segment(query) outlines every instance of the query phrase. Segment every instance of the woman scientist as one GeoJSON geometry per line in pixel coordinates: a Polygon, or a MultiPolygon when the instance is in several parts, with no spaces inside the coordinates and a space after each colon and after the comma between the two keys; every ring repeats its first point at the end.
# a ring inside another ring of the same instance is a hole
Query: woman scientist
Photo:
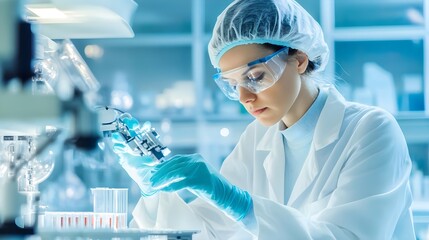
{"type": "Polygon", "coordinates": [[[239,101],[256,119],[248,126],[230,155],[224,161],[219,174],[199,155],[178,155],[155,167],[146,166],[147,159],[131,156],[119,142],[116,146],[123,166],[141,188],[143,196],[133,212],[134,224],[142,228],[201,229],[196,239],[415,239],[410,205],[412,201],[408,183],[411,164],[404,136],[394,118],[384,110],[346,101],[334,87],[319,80],[328,60],[329,52],[319,25],[306,11],[293,0],[235,0],[218,17],[208,49],[211,62],[218,72],[213,79],[228,98],[239,101]],[[194,201],[185,202],[176,191],[186,188],[199,196],[194,201]],[[146,195],[147,185],[160,192],[150,196],[146,195]]]}

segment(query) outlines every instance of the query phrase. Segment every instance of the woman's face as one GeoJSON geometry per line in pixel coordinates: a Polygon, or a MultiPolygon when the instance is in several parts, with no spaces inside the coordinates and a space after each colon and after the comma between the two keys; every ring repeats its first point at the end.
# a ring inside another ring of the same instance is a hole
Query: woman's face
{"type": "MultiPolygon", "coordinates": [[[[270,126],[282,120],[283,120],[286,126],[290,126],[302,116],[314,100],[304,99],[304,102],[309,102],[309,104],[301,104],[300,95],[308,95],[306,94],[301,94],[303,81],[300,76],[306,69],[308,62],[307,56],[301,53],[305,59],[301,59],[292,57],[285,62],[286,67],[283,73],[277,82],[269,88],[256,94],[249,91],[245,88],[239,87],[240,96],[239,101],[246,109],[253,116],[262,124],[266,126],[270,126]]],[[[224,72],[242,66],[252,61],[266,56],[275,52],[259,44],[248,44],[235,47],[226,52],[220,59],[219,65],[223,73],[224,72]]]]}

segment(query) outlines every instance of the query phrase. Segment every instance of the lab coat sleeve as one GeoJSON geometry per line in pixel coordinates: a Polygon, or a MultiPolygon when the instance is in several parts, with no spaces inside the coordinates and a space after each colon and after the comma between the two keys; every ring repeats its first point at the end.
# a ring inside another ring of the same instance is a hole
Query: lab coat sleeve
{"type": "MultiPolygon", "coordinates": [[[[392,239],[393,234],[400,217],[409,210],[411,200],[409,192],[408,181],[411,165],[405,141],[402,132],[393,117],[389,114],[381,110],[372,110],[360,119],[354,130],[341,158],[345,159],[340,172],[336,188],[325,196],[319,196],[329,202],[327,206],[315,212],[306,215],[294,209],[257,196],[253,197],[255,216],[258,222],[259,234],[258,239],[392,239]]],[[[408,233],[404,234],[408,238],[399,239],[413,239],[412,228],[407,228],[408,233]]],[[[312,203],[309,203],[309,208],[312,208],[312,203]]],[[[318,204],[317,200],[314,204],[318,204]]]]}

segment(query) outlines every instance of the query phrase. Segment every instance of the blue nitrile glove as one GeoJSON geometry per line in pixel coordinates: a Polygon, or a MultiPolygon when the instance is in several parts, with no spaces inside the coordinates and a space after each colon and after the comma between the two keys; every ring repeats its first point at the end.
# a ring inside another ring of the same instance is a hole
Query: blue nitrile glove
{"type": "Polygon", "coordinates": [[[230,183],[207,163],[204,160],[200,154],[193,154],[191,155],[176,155],[167,161],[156,166],[153,175],[150,179],[153,188],[165,191],[176,191],[182,189],[187,188],[198,195],[208,200],[235,220],[239,221],[244,218],[253,204],[252,199],[249,193],[237,187],[230,183]]]}
{"type": "MultiPolygon", "coordinates": [[[[141,190],[142,196],[149,196],[154,194],[157,190],[153,189],[149,180],[152,175],[153,168],[155,161],[149,156],[141,156],[137,153],[133,152],[125,143],[123,139],[119,133],[113,133],[112,136],[113,147],[113,151],[119,156],[120,160],[119,162],[124,169],[128,174],[138,185],[141,190]]],[[[136,134],[135,130],[139,127],[138,121],[134,118],[124,119],[124,123],[136,134]]],[[[143,127],[150,127],[150,123],[146,122],[143,127]]]]}
{"type": "Polygon", "coordinates": [[[151,157],[145,156],[134,156],[130,154],[126,153],[117,153],[120,158],[119,164],[120,163],[122,167],[128,174],[138,185],[141,191],[142,196],[150,196],[156,193],[158,191],[152,187],[150,181],[150,177],[152,176],[153,166],[150,166],[144,163],[146,162],[153,161],[151,157]]]}

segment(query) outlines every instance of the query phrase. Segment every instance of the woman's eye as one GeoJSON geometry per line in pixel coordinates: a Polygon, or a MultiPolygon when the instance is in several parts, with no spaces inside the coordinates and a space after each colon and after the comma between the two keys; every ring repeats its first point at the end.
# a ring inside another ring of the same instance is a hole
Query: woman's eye
{"type": "Polygon", "coordinates": [[[247,75],[247,79],[251,81],[259,81],[263,79],[265,74],[264,72],[259,72],[260,71],[256,72],[249,72],[247,75]]]}

